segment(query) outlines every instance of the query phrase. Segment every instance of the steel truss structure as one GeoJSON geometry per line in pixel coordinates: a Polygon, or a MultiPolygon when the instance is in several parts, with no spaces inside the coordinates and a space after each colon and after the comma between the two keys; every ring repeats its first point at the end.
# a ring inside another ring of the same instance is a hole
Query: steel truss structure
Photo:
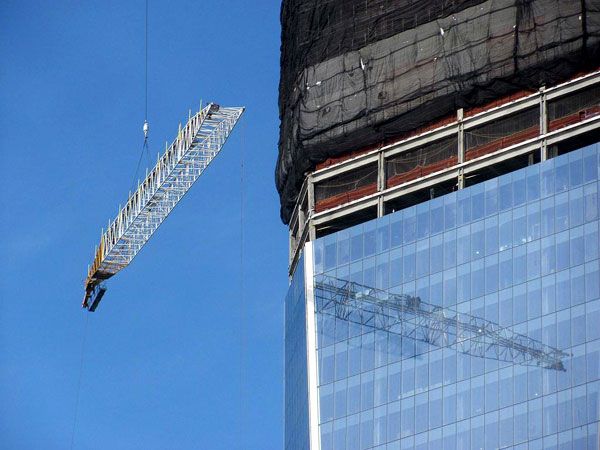
{"type": "Polygon", "coordinates": [[[190,118],[184,127],[179,129],[178,136],[159,159],[156,165],[130,197],[124,207],[120,208],[118,215],[102,234],[99,245],[96,247],[94,260],[88,271],[85,283],[85,294],[82,306],[90,311],[95,310],[105,290],[100,284],[128,265],[220,151],[243,112],[243,107],[226,108],[210,103],[190,118]]]}
{"type": "Polygon", "coordinates": [[[315,277],[315,296],[317,312],[365,326],[398,334],[402,336],[439,347],[449,347],[466,354],[479,357],[490,358],[522,365],[533,365],[561,371],[566,371],[562,360],[571,355],[484,319],[424,302],[419,298],[404,294],[395,294],[349,281],[323,275],[315,277]]]}

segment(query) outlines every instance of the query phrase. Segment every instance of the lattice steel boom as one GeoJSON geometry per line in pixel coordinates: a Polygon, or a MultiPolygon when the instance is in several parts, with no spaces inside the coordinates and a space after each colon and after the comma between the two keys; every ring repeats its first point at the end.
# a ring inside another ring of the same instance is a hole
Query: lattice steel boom
{"type": "Polygon", "coordinates": [[[244,110],[243,107],[224,108],[212,103],[190,117],[184,128],[180,127],[178,136],[159,159],[155,167],[130,197],[106,231],[102,233],[99,246],[96,248],[94,261],[88,269],[83,306],[91,311],[95,310],[106,289],[100,284],[129,264],[176,205],[220,151],[244,110]]]}
{"type": "Polygon", "coordinates": [[[497,324],[481,318],[423,302],[420,298],[402,294],[395,294],[324,275],[316,277],[315,288],[317,311],[322,314],[326,314],[362,325],[399,334],[406,337],[440,347],[456,348],[460,352],[480,357],[492,358],[517,364],[534,365],[556,370],[565,371],[562,359],[571,355],[526,336],[511,331],[497,324]]]}

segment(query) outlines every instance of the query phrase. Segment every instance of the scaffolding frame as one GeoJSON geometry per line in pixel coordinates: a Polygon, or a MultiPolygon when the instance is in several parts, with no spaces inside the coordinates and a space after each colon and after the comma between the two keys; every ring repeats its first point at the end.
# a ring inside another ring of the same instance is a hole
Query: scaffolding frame
{"type": "Polygon", "coordinates": [[[125,205],[119,211],[116,217],[101,234],[100,242],[96,249],[93,263],[89,266],[85,286],[85,294],[82,306],[90,311],[95,310],[105,291],[97,288],[105,280],[111,277],[130,263],[160,225],[220,151],[244,111],[243,107],[222,107],[211,102],[191,117],[183,128],[179,127],[178,136],[159,158],[156,165],[130,196],[125,205]]]}

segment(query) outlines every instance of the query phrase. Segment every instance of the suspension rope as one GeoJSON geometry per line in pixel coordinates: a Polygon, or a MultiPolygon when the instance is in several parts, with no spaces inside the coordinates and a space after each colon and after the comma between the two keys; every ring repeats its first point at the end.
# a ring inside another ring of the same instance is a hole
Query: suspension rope
{"type": "Polygon", "coordinates": [[[74,445],[75,434],[78,416],[79,404],[83,370],[85,350],[85,346],[87,335],[88,326],[89,318],[90,314],[85,314],[85,322],[81,346],[80,362],[79,369],[78,379],[76,391],[76,395],[75,410],[74,414],[72,432],[70,445],[70,449],[72,450],[74,445]]]}
{"type": "Polygon", "coordinates": [[[245,218],[244,203],[245,199],[244,192],[244,168],[245,124],[245,120],[242,120],[240,138],[241,142],[240,149],[240,273],[240,319],[241,323],[240,328],[240,420],[240,438],[244,440],[246,423],[245,416],[247,410],[246,405],[245,373],[246,355],[247,349],[246,334],[247,318],[245,298],[244,243],[244,228],[245,218]]]}

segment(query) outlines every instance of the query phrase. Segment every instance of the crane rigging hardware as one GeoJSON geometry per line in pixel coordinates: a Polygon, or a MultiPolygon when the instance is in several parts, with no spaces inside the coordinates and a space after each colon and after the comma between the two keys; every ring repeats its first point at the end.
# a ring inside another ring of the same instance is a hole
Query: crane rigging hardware
{"type": "Polygon", "coordinates": [[[514,332],[507,328],[485,319],[424,302],[420,298],[405,294],[398,294],[325,275],[315,276],[315,296],[317,312],[365,326],[398,334],[402,336],[439,347],[453,348],[460,352],[474,356],[499,360],[522,365],[532,365],[560,371],[566,371],[563,361],[569,354],[526,336],[514,332]]]}
{"type": "Polygon", "coordinates": [[[91,312],[95,311],[106,290],[103,282],[114,275],[129,264],[177,204],[220,151],[244,111],[244,107],[221,107],[214,103],[210,103],[191,117],[182,129],[180,124],[178,136],[158,160],[156,165],[134,192],[101,236],[100,243],[96,248],[93,263],[89,268],[85,282],[85,293],[82,307],[91,312]]]}

